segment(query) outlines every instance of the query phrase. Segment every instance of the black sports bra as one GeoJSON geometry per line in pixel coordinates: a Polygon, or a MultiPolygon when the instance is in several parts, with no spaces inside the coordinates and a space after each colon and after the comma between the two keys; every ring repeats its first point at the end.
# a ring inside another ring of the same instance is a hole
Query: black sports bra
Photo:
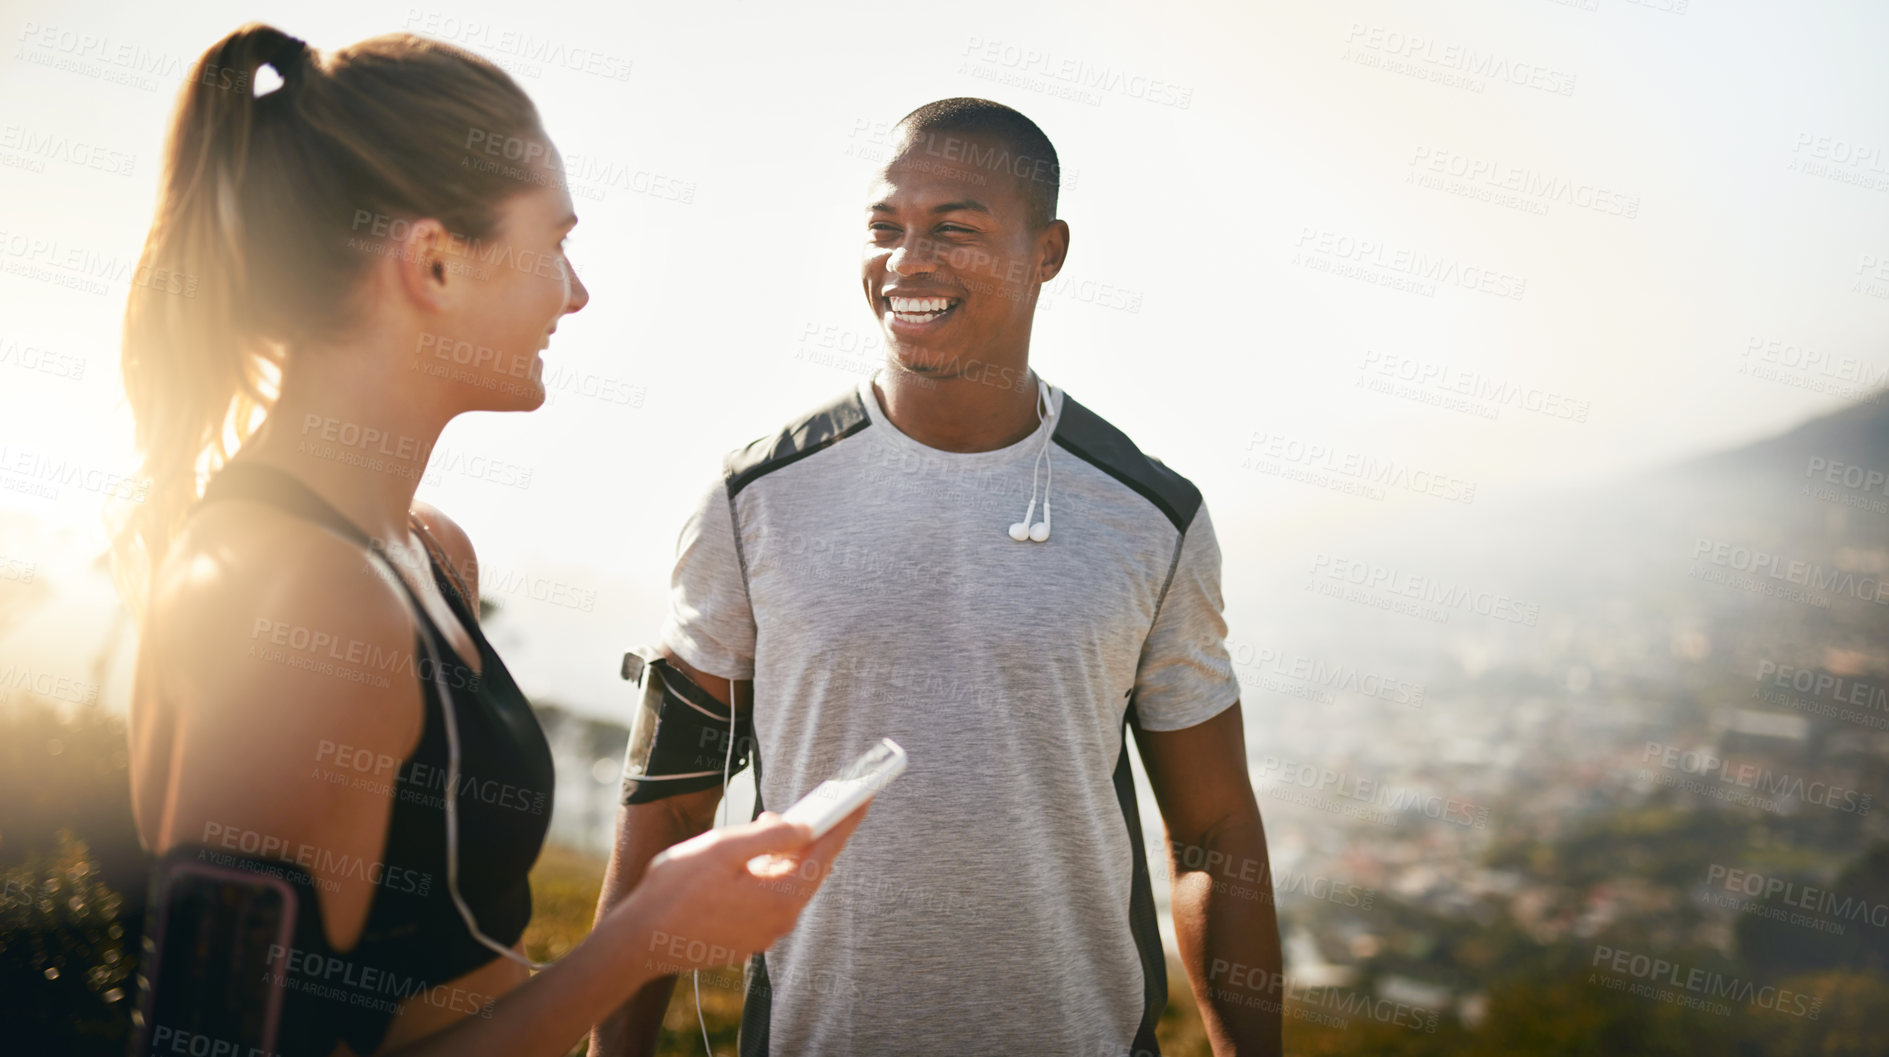
{"type": "MultiPolygon", "coordinates": [[[[305,899],[295,933],[317,949],[270,967],[285,988],[280,1051],[328,1054],[338,1038],[362,1056],[377,1050],[401,1002],[414,996],[444,1008],[488,1015],[493,995],[475,995],[447,984],[500,956],[473,937],[447,888],[445,796],[457,794],[459,890],[483,933],[509,948],[522,936],[532,911],[528,876],[549,827],[555,776],[550,748],[528,702],[483,634],[455,577],[448,580],[422,527],[432,573],[455,616],[476,644],[482,671],[468,668],[403,579],[399,582],[423,617],[419,636],[430,637],[452,702],[461,752],[457,790],[447,789],[448,741],[438,692],[420,639],[411,657],[378,664],[370,657],[343,678],[422,679],[426,717],[419,744],[398,766],[362,769],[358,760],[317,759],[323,779],[394,798],[381,863],[328,862],[375,885],[365,926],[355,947],[346,951],[323,950],[312,878],[303,878],[305,899]]],[[[375,544],[360,528],[291,474],[261,465],[231,462],[211,480],[199,505],[232,498],[259,501],[324,526],[368,548],[375,544]]],[[[372,571],[386,576],[388,568],[373,561],[372,571]]]]}

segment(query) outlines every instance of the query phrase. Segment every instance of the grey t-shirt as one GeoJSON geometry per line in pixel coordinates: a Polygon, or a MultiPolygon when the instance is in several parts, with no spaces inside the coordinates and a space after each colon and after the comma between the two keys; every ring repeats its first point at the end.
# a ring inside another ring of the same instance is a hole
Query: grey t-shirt
{"type": "Polygon", "coordinates": [[[751,964],[740,1052],[827,1057],[873,1054],[1116,1054],[1155,1049],[1151,1028],[1165,998],[1165,979],[1122,732],[1127,707],[1145,730],[1183,729],[1213,717],[1239,698],[1224,640],[1219,548],[1198,491],[1087,409],[1055,392],[1056,414],[1027,439],[994,452],[948,453],[920,444],[891,426],[866,379],[852,392],[727,458],[724,474],[701,497],[681,533],[663,642],[694,667],[725,678],[752,678],[761,805],[781,811],[883,736],[907,750],[908,771],[881,794],[794,930],[751,964]],[[1006,532],[1029,502],[1033,464],[1053,431],[1048,450],[1053,530],[1047,542],[1016,542],[1006,532]]]}

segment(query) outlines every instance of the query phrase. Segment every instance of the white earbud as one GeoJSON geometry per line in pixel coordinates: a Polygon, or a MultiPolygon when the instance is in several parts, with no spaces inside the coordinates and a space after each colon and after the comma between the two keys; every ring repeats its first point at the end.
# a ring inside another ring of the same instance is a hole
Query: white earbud
{"type": "MultiPolygon", "coordinates": [[[[1045,437],[1043,446],[1033,463],[1032,494],[1023,519],[1009,526],[1008,533],[1013,540],[1043,542],[1049,538],[1051,527],[1049,488],[1053,475],[1053,460],[1048,459],[1050,442],[1053,435],[1052,429],[1045,437]],[[1049,471],[1043,476],[1043,520],[1034,522],[1038,477],[1046,463],[1049,471]]],[[[1054,407],[1047,383],[1039,377],[1039,398],[1037,408],[1040,426],[1053,415],[1054,407]]]]}

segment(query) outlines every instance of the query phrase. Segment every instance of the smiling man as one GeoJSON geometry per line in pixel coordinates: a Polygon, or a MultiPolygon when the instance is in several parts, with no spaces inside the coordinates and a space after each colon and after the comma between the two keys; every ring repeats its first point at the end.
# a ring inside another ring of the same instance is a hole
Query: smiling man
{"type": "MultiPolygon", "coordinates": [[[[1262,825],[1246,767],[1238,691],[1224,643],[1218,542],[1198,489],[1029,369],[1029,346],[1037,296],[1065,263],[1070,227],[1056,216],[1059,165],[1048,138],[1023,114],[983,99],[948,99],[917,109],[898,125],[897,151],[872,183],[863,220],[862,292],[888,339],[886,368],[847,393],[729,456],[682,531],[661,648],[675,669],[750,720],[761,804],[782,810],[882,736],[908,750],[909,770],[880,795],[795,930],[749,965],[740,1053],[787,1055],[1039,1053],[1088,1057],[1153,1054],[1167,983],[1126,744],[1133,731],[1167,830],[1175,935],[1217,1055],[1280,1052],[1280,956],[1262,825]]],[[[709,826],[721,791],[713,788],[626,803],[602,904],[628,893],[652,854],[709,826]]],[[[653,985],[596,1032],[593,1053],[649,1053],[671,984],[653,985]]]]}

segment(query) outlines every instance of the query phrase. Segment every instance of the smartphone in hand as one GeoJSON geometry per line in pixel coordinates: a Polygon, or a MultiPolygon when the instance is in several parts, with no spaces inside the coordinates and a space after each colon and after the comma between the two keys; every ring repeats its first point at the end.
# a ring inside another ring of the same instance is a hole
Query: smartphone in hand
{"type": "MultiPolygon", "coordinates": [[[[907,755],[899,745],[889,738],[883,738],[859,757],[804,796],[781,815],[785,821],[810,824],[815,840],[824,835],[902,773],[907,766],[907,755]]],[[[759,876],[770,876],[780,871],[777,856],[767,855],[749,861],[749,870],[759,876]]]]}

